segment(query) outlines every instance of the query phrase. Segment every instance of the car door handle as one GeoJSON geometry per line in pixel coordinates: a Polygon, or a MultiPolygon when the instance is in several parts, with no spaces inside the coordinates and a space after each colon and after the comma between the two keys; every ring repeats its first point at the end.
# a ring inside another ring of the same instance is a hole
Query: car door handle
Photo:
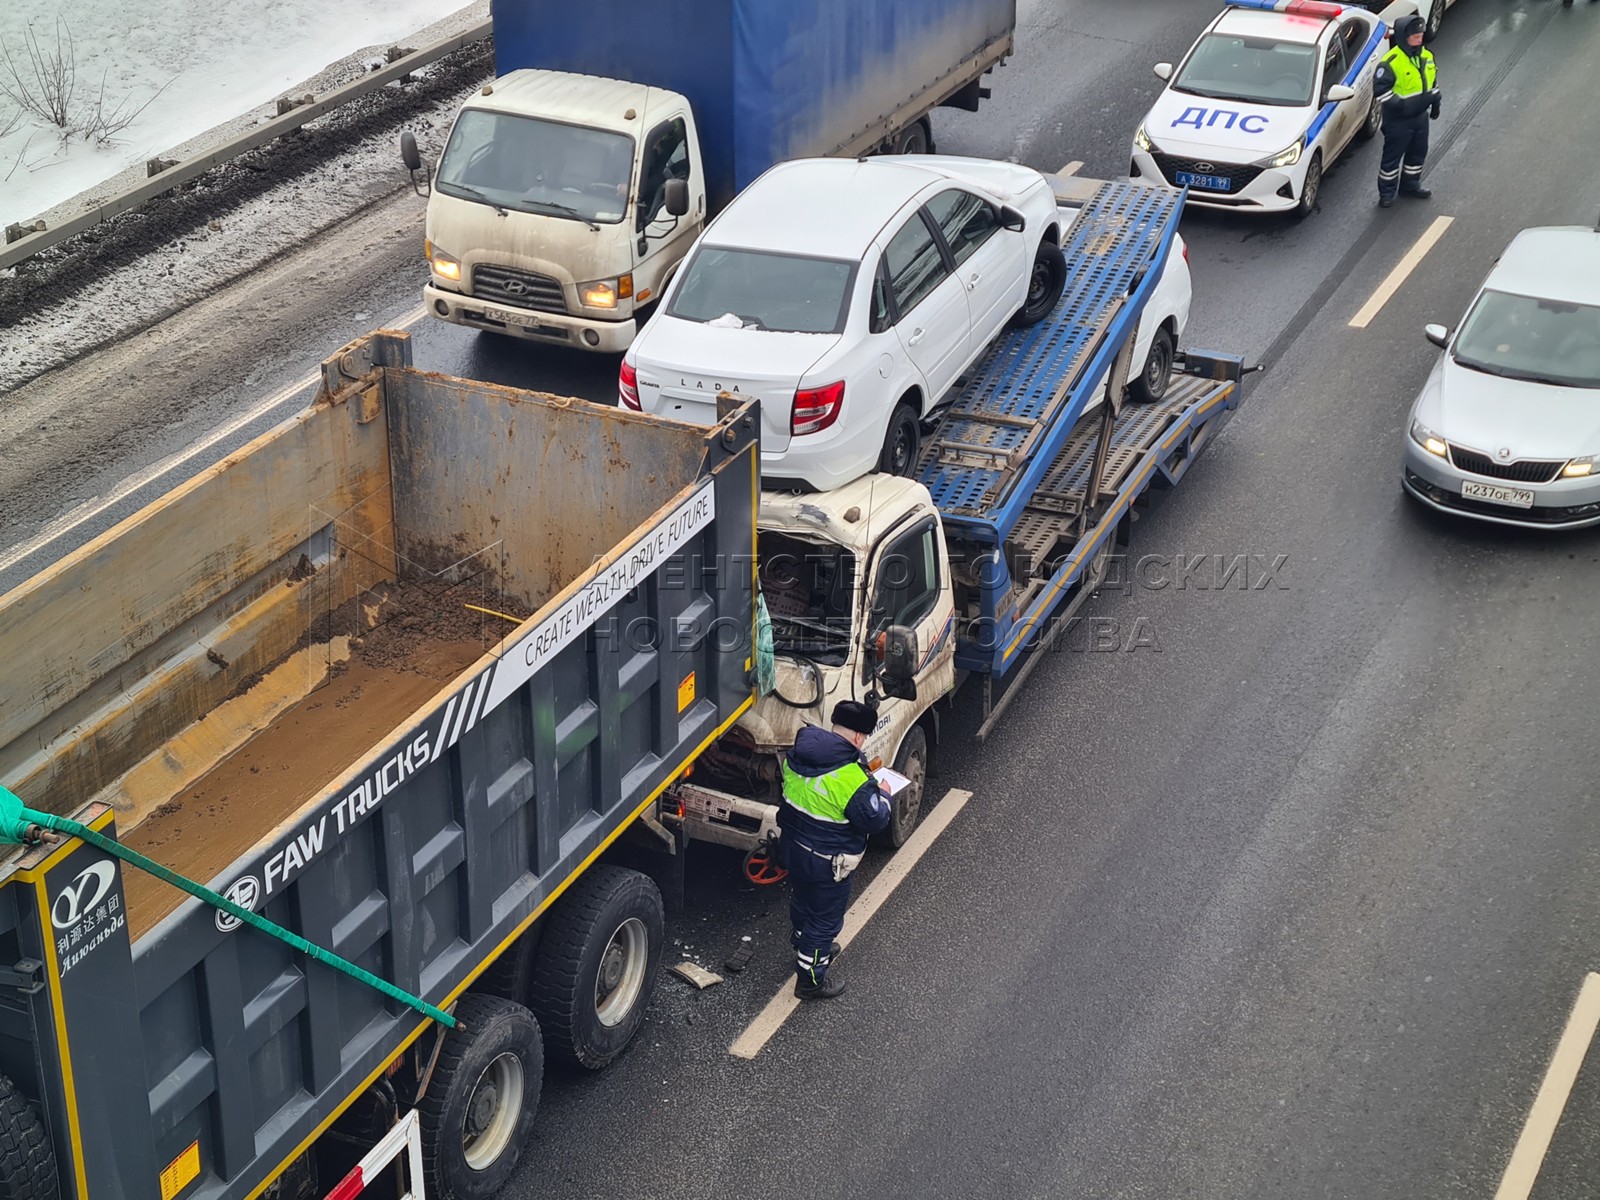
{"type": "Polygon", "coordinates": [[[918,344],[923,340],[925,334],[925,329],[918,327],[912,334],[908,340],[908,346],[914,346],[918,344]]]}
{"type": "Polygon", "coordinates": [[[981,274],[975,273],[968,278],[968,290],[975,290],[981,279],[981,274]]]}

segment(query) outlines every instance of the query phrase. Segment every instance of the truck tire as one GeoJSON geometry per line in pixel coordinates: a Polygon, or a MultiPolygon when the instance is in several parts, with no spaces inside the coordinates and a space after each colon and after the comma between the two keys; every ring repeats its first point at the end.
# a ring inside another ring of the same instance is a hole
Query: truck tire
{"type": "Polygon", "coordinates": [[[899,155],[926,154],[931,152],[931,133],[925,117],[913,123],[900,133],[893,148],[893,153],[899,155]]]}
{"type": "Polygon", "coordinates": [[[53,1149],[37,1116],[9,1078],[0,1074],[0,1200],[57,1200],[59,1188],[53,1149]]]}
{"type": "Polygon", "coordinates": [[[1036,251],[1030,277],[1027,298],[1012,320],[1012,326],[1019,328],[1035,325],[1050,315],[1060,298],[1066,280],[1066,262],[1059,247],[1047,241],[1042,241],[1036,251]]]}
{"type": "Polygon", "coordinates": [[[530,1002],[543,1030],[547,1054],[560,1061],[594,1071],[607,1066],[628,1046],[642,1023],[659,971],[664,929],[663,900],[654,882],[642,873],[611,866],[595,866],[582,875],[548,916],[535,967],[530,1002]]]}
{"type": "Polygon", "coordinates": [[[891,819],[888,828],[873,838],[882,847],[897,849],[907,841],[913,832],[920,814],[927,773],[927,735],[919,725],[908,731],[893,765],[894,770],[910,779],[912,783],[891,801],[891,819]]]}
{"type": "Polygon", "coordinates": [[[469,993],[460,999],[454,1012],[459,1027],[445,1033],[445,1042],[418,1110],[428,1192],[432,1200],[488,1200],[502,1187],[517,1164],[536,1115],[542,1081],[543,1053],[539,1026],[533,1014],[522,1005],[498,997],[469,993]]]}
{"type": "Polygon", "coordinates": [[[1163,398],[1169,388],[1175,349],[1172,335],[1164,324],[1155,333],[1145,362],[1136,378],[1129,382],[1130,394],[1135,401],[1143,403],[1155,403],[1163,398]]]}

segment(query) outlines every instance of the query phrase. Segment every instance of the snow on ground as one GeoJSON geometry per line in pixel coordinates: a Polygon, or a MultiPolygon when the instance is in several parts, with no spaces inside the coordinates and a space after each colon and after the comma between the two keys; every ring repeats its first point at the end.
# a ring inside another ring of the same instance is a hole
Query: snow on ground
{"type": "Polygon", "coordinates": [[[12,67],[37,94],[29,50],[29,33],[47,59],[66,49],[68,31],[73,51],[62,56],[76,65],[76,110],[82,115],[103,91],[103,112],[131,111],[150,101],[137,118],[108,144],[63,132],[40,118],[19,112],[15,102],[0,96],[0,226],[31,220],[123,172],[263,105],[262,119],[276,114],[271,102],[337,61],[364,49],[383,49],[473,4],[471,0],[161,0],[0,0],[0,84],[14,91],[12,67]]]}

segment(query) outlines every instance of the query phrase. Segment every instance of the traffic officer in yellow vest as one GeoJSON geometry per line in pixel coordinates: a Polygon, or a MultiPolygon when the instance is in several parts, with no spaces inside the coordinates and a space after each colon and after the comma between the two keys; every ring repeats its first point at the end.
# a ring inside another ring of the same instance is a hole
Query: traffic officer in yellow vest
{"type": "Polygon", "coordinates": [[[840,701],[832,711],[832,730],[806,724],[781,767],[783,800],[777,819],[782,834],[780,846],[791,884],[792,942],[796,956],[795,994],[800,1000],[829,999],[844,991],[844,983],[829,973],[850,899],[849,876],[864,856],[868,836],[889,826],[891,805],[873,777],[861,748],[878,723],[876,710],[857,701],[840,701]]]}
{"type": "Polygon", "coordinates": [[[1432,53],[1423,46],[1425,21],[1414,14],[1398,23],[1394,45],[1384,57],[1375,75],[1375,93],[1382,110],[1383,148],[1378,183],[1380,207],[1391,207],[1397,194],[1426,200],[1432,192],[1420,184],[1428,147],[1429,122],[1440,115],[1440,95],[1432,53]]]}

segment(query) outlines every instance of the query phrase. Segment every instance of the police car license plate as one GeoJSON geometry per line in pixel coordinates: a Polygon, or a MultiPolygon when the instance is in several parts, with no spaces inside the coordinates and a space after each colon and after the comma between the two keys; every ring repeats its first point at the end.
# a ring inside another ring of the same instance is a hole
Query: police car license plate
{"type": "Polygon", "coordinates": [[[1464,481],[1462,485],[1463,498],[1482,500],[1498,504],[1525,509],[1531,509],[1534,503],[1534,492],[1526,490],[1509,488],[1469,481],[1464,481]]]}
{"type": "Polygon", "coordinates": [[[1186,172],[1177,172],[1174,177],[1176,183],[1180,186],[1188,186],[1217,191],[1231,191],[1231,180],[1225,177],[1197,174],[1186,172]]]}

